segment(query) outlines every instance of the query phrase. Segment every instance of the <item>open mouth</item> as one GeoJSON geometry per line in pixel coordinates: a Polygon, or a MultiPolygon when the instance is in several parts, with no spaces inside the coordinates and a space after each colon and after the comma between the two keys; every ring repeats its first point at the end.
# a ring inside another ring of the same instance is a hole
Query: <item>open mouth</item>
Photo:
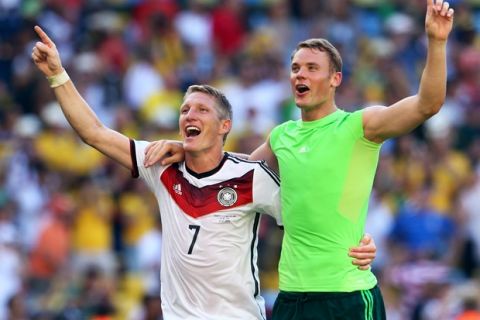
{"type": "Polygon", "coordinates": [[[309,87],[303,84],[299,84],[295,86],[296,92],[300,94],[302,94],[310,90],[309,87]]]}
{"type": "Polygon", "coordinates": [[[191,137],[198,136],[201,132],[201,131],[198,127],[192,126],[187,126],[185,130],[185,133],[186,137],[191,137]]]}

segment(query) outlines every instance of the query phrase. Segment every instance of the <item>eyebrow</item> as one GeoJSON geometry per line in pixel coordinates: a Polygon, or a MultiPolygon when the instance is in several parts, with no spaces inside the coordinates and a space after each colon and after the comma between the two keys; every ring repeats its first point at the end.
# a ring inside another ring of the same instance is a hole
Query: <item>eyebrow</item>
{"type": "Polygon", "coordinates": [[[185,103],[181,105],[180,108],[181,109],[185,107],[201,107],[208,108],[211,107],[207,104],[201,103],[193,103],[195,104],[189,103],[185,103]]]}
{"type": "MultiPolygon", "coordinates": [[[[314,66],[318,66],[321,64],[314,62],[308,62],[304,64],[309,67],[314,66]]],[[[294,62],[291,65],[291,67],[298,66],[300,65],[300,63],[294,62]]]]}

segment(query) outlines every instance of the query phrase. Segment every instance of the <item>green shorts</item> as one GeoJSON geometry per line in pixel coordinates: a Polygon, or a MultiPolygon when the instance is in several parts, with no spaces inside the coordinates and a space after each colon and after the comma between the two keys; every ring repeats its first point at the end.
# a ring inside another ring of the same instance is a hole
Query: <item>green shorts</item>
{"type": "Polygon", "coordinates": [[[271,320],[327,320],[331,319],[360,320],[386,320],[385,309],[382,296],[379,288],[376,286],[369,290],[365,290],[350,292],[280,292],[275,302],[271,320]]]}

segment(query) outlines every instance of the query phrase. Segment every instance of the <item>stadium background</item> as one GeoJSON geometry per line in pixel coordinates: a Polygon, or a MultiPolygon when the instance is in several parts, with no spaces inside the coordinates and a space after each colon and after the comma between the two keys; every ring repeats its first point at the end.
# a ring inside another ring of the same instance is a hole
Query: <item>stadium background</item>
{"type": "MultiPolygon", "coordinates": [[[[389,104],[416,91],[425,56],[424,0],[337,0],[333,1],[283,0],[44,0],[0,0],[0,319],[148,319],[158,319],[158,262],[161,231],[156,203],[143,185],[130,178],[129,172],[82,143],[64,121],[47,82],[29,59],[36,37],[32,26],[40,24],[57,44],[65,66],[83,96],[105,124],[135,139],[177,138],[177,109],[187,85],[205,82],[222,88],[234,106],[234,127],[226,149],[248,153],[260,143],[275,124],[299,116],[291,100],[288,81],[289,54],[298,41],[311,37],[325,37],[337,46],[344,60],[344,81],[337,93],[337,105],[351,111],[371,104],[389,104]]],[[[375,238],[379,253],[373,267],[381,283],[389,319],[464,319],[480,305],[480,38],[480,0],[451,0],[456,12],[455,25],[448,44],[448,96],[441,112],[411,134],[384,144],[367,221],[367,229],[375,238]]],[[[263,294],[269,310],[277,293],[277,263],[282,233],[265,217],[261,225],[259,251],[263,294]]]]}

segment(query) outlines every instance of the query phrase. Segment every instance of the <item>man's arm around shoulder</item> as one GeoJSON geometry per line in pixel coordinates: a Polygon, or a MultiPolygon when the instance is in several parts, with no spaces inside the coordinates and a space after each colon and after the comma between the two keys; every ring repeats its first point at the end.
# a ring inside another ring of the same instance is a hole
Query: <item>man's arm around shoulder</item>
{"type": "Polygon", "coordinates": [[[248,159],[251,160],[262,160],[266,161],[267,165],[278,174],[279,170],[278,161],[270,145],[270,137],[268,137],[267,140],[256,149],[252,152],[248,159]]]}

